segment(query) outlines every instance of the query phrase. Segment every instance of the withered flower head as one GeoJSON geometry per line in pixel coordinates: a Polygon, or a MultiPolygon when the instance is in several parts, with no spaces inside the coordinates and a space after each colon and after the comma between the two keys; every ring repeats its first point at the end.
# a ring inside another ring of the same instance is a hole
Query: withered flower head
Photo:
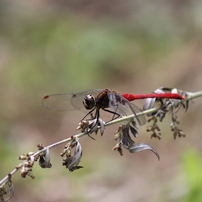
{"type": "Polygon", "coordinates": [[[78,166],[78,165],[80,162],[82,155],[82,148],[78,140],[78,138],[73,138],[73,140],[67,145],[65,149],[62,153],[63,159],[63,165],[67,167],[65,168],[68,168],[71,172],[77,169],[82,168],[83,168],[82,166],[78,166]],[[74,149],[73,154],[73,155],[71,154],[73,149],[74,149]]]}
{"type": "Polygon", "coordinates": [[[49,148],[47,148],[44,153],[40,154],[39,161],[39,165],[43,168],[51,168],[52,166],[50,162],[50,153],[49,148]]]}
{"type": "Polygon", "coordinates": [[[105,126],[105,122],[102,119],[98,118],[92,118],[94,119],[83,120],[80,122],[78,127],[77,128],[77,129],[81,129],[81,132],[87,132],[85,133],[90,134],[94,132],[97,134],[100,129],[101,137],[104,133],[105,126]]]}
{"type": "Polygon", "coordinates": [[[126,122],[120,126],[115,136],[116,136],[116,139],[119,139],[120,143],[126,148],[127,148],[133,145],[134,143],[133,138],[132,140],[131,133],[136,139],[138,136],[138,134],[136,122],[133,119],[126,122]]]}
{"type": "Polygon", "coordinates": [[[14,193],[14,185],[11,180],[12,179],[7,179],[9,180],[5,182],[0,188],[0,200],[3,201],[7,201],[12,198],[12,197],[14,193]]]}
{"type": "Polygon", "coordinates": [[[143,143],[135,144],[131,136],[131,134],[136,138],[138,137],[137,126],[134,120],[133,119],[128,122],[129,123],[122,124],[122,126],[120,126],[116,134],[116,139],[119,139],[120,142],[114,147],[114,150],[117,150],[122,156],[123,154],[122,150],[121,146],[122,146],[126,149],[129,150],[130,153],[134,153],[146,150],[150,150],[155,153],[158,159],[160,159],[160,157],[157,151],[155,150],[149,145],[143,143]]]}

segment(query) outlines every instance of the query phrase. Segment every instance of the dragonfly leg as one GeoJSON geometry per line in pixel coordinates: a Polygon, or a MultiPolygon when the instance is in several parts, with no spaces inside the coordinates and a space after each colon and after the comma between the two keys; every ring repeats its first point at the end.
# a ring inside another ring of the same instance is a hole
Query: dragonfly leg
{"type": "Polygon", "coordinates": [[[109,110],[104,108],[101,108],[105,111],[113,114],[113,116],[111,120],[110,121],[114,120],[120,117],[121,115],[118,113],[114,111],[109,110]],[[116,117],[115,118],[115,116],[116,116],[116,117]]]}
{"type": "Polygon", "coordinates": [[[82,121],[90,114],[96,109],[94,108],[88,112],[81,120],[82,121]]]}
{"type": "MultiPolygon", "coordinates": [[[[100,113],[98,108],[95,108],[93,109],[84,116],[80,122],[81,122],[89,115],[91,115],[91,118],[90,119],[86,119],[86,122],[87,120],[90,124],[88,125],[87,134],[91,139],[96,140],[89,134],[93,132],[94,132],[93,130],[98,126],[99,122],[100,113]],[[95,109],[96,110],[94,115],[92,115],[92,113],[95,109]]],[[[95,131],[96,132],[96,129],[95,131]]]]}
{"type": "MultiPolygon", "coordinates": [[[[94,118],[96,118],[96,122],[92,125],[92,129],[91,127],[87,135],[92,139],[95,140],[90,134],[90,131],[91,133],[93,129],[98,125],[99,121],[100,114],[99,109],[96,109],[95,115],[94,118]]],[[[89,111],[92,112],[92,111],[93,110],[89,111]]],[[[88,112],[88,114],[89,114],[89,113],[88,112]]],[[[85,115],[85,117],[86,117],[86,116],[85,115]]]]}

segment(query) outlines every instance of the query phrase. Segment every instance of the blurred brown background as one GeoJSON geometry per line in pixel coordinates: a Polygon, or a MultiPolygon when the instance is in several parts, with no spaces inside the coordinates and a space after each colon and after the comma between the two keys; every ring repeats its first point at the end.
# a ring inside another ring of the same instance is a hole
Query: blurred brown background
{"type": "MultiPolygon", "coordinates": [[[[78,91],[97,88],[109,88],[123,93],[127,92],[139,94],[149,93],[161,86],[174,87],[188,91],[202,91],[202,4],[201,0],[151,1],[113,0],[109,1],[87,0],[40,0],[0,0],[0,93],[1,97],[0,108],[0,156],[1,160],[0,177],[2,178],[20,162],[16,158],[23,153],[37,150],[36,143],[47,145],[78,133],[75,129],[83,114],[77,111],[61,113],[47,110],[42,107],[41,102],[42,97],[48,94],[78,91]]],[[[152,145],[159,153],[162,159],[158,162],[154,154],[148,151],[141,152],[136,154],[128,154],[126,150],[123,157],[110,149],[115,145],[114,136],[117,126],[107,128],[103,137],[97,136],[95,141],[87,137],[82,138],[80,142],[83,148],[83,155],[81,164],[85,168],[71,173],[62,166],[60,154],[63,146],[51,150],[51,160],[53,165],[52,169],[41,169],[36,163],[34,170],[35,179],[21,179],[19,173],[14,176],[15,194],[11,201],[28,202],[60,202],[66,201],[71,202],[109,202],[114,201],[118,202],[149,201],[157,202],[192,201],[202,201],[202,170],[201,155],[202,148],[201,139],[201,102],[199,98],[190,103],[188,112],[180,111],[179,115],[182,127],[187,137],[174,140],[169,129],[170,120],[169,116],[161,125],[163,140],[151,139],[149,134],[145,132],[146,127],[140,127],[140,136],[135,142],[142,142],[152,145]]],[[[138,102],[141,107],[143,102],[138,102]]]]}

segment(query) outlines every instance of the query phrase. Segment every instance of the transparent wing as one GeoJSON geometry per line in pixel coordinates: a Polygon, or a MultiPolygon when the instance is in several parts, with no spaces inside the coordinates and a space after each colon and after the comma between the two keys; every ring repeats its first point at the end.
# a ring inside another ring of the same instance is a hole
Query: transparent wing
{"type": "Polygon", "coordinates": [[[142,112],[142,109],[141,109],[136,105],[128,101],[129,103],[128,104],[130,105],[130,109],[134,112],[135,112],[136,117],[140,125],[144,125],[146,123],[146,119],[144,114],[142,115],[137,115],[137,113],[142,112]]]}
{"type": "Polygon", "coordinates": [[[42,100],[42,105],[47,108],[53,110],[64,111],[68,111],[78,109],[76,110],[86,111],[86,110],[83,104],[83,100],[86,95],[98,96],[97,95],[103,90],[101,89],[92,89],[90,90],[74,93],[54,94],[45,96],[42,100]]]}
{"type": "Polygon", "coordinates": [[[137,116],[136,114],[143,111],[140,108],[134,104],[130,102],[125,98],[119,94],[115,92],[110,92],[109,94],[108,92],[109,102],[109,107],[115,112],[121,115],[127,115],[132,114],[132,113],[136,115],[136,119],[137,119],[140,125],[144,125],[146,122],[146,120],[145,115],[141,115],[137,116]]]}

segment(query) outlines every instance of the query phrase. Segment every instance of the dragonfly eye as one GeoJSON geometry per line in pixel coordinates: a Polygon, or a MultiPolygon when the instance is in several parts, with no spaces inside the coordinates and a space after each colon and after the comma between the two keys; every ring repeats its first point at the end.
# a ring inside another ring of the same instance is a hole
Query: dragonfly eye
{"type": "Polygon", "coordinates": [[[94,108],[95,106],[95,100],[93,96],[92,95],[88,95],[83,99],[83,103],[86,109],[89,109],[87,110],[94,108]]]}

